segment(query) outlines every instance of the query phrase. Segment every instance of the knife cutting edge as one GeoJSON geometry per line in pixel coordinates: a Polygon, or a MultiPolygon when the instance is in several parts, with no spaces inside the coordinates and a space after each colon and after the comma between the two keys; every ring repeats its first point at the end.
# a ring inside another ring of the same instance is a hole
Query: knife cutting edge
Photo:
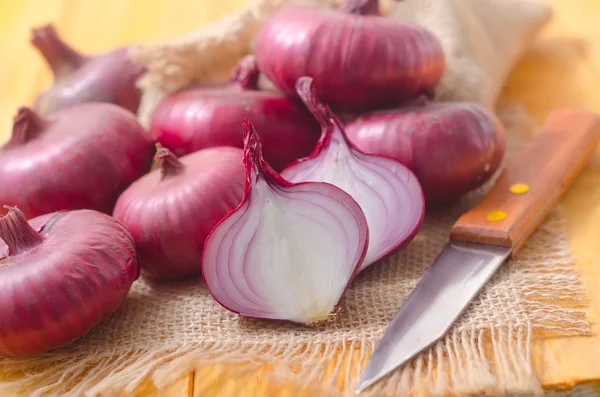
{"type": "Polygon", "coordinates": [[[450,240],[433,263],[427,270],[400,310],[391,322],[369,360],[354,392],[358,394],[429,347],[444,336],[478,293],[508,257],[514,257],[532,233],[558,201],[566,189],[589,161],[600,141],[600,115],[584,109],[561,109],[550,114],[539,132],[526,147],[509,162],[490,191],[480,203],[459,218],[450,231],[450,240]]]}

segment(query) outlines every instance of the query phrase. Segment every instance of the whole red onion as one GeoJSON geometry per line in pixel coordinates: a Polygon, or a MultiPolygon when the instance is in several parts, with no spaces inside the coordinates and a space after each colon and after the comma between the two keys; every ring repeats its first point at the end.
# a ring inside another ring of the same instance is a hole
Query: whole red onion
{"type": "Polygon", "coordinates": [[[201,274],[201,257],[205,239],[212,228],[241,202],[244,189],[244,169],[242,163],[242,149],[230,147],[221,147],[204,149],[178,159],[167,149],[159,146],[156,157],[160,167],[135,182],[120,196],[115,208],[113,216],[124,224],[132,234],[139,252],[142,274],[153,278],[164,279],[174,279],[201,274]]]}
{"type": "Polygon", "coordinates": [[[496,116],[478,104],[470,103],[449,103],[447,104],[425,104],[394,110],[379,111],[361,116],[346,125],[345,130],[350,141],[364,152],[386,154],[396,157],[415,173],[420,182],[428,203],[442,203],[452,201],[481,185],[490,178],[499,167],[505,154],[505,134],[503,126],[496,116]]]}
{"type": "Polygon", "coordinates": [[[25,107],[20,108],[14,119],[12,137],[0,150],[0,203],[17,206],[30,218],[64,209],[92,209],[107,213],[111,212],[120,193],[133,182],[149,170],[154,150],[151,140],[137,121],[135,115],[113,104],[101,103],[88,103],[75,105],[57,112],[46,118],[25,107]]]}
{"type": "Polygon", "coordinates": [[[228,146],[243,148],[243,141],[240,123],[243,118],[249,118],[259,129],[261,138],[264,143],[265,159],[274,169],[282,169],[284,165],[309,154],[313,149],[320,135],[319,126],[301,102],[273,92],[259,91],[257,85],[259,73],[253,56],[247,56],[232,70],[229,85],[220,88],[192,87],[171,95],[158,105],[152,116],[150,130],[154,139],[180,156],[205,148],[217,146],[228,146]]]}
{"type": "Polygon", "coordinates": [[[141,97],[141,92],[136,86],[136,80],[146,71],[143,67],[132,62],[128,56],[128,48],[119,48],[102,55],[92,56],[86,56],[79,53],[60,39],[52,25],[47,25],[42,27],[32,29],[31,43],[42,55],[53,72],[55,80],[53,86],[38,96],[35,101],[34,109],[40,113],[46,115],[57,110],[79,103],[90,102],[106,102],[118,105],[135,113],[138,109],[141,97]]]}
{"type": "Polygon", "coordinates": [[[397,105],[423,92],[430,92],[437,84],[445,71],[445,58],[441,45],[433,34],[421,27],[404,23],[379,15],[378,0],[348,0],[339,10],[328,10],[312,7],[286,7],[271,17],[261,28],[254,43],[254,50],[259,68],[266,77],[288,95],[294,96],[296,80],[303,76],[312,77],[323,101],[335,108],[347,110],[362,110],[397,105]]]}
{"type": "Polygon", "coordinates": [[[8,247],[8,256],[0,251],[0,356],[17,357],[37,355],[69,344],[86,333],[95,325],[114,311],[126,297],[132,284],[139,276],[139,267],[133,240],[127,230],[118,222],[109,216],[95,211],[81,210],[54,214],[41,226],[37,218],[30,222],[41,228],[39,232],[30,226],[22,212],[15,208],[10,208],[8,214],[0,218],[0,237],[8,247]]]}

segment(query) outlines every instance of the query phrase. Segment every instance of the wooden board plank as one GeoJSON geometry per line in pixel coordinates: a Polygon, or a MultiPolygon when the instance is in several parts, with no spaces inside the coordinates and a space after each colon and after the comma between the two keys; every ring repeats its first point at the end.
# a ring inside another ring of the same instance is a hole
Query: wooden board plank
{"type": "Polygon", "coordinates": [[[122,393],[119,397],[194,397],[194,373],[190,372],[170,385],[160,390],[157,389],[152,383],[150,379],[145,380],[133,393],[122,393]]]}
{"type": "MultiPolygon", "coordinates": [[[[553,21],[536,44],[523,58],[516,67],[506,85],[502,99],[506,102],[517,100],[523,104],[539,125],[551,110],[559,107],[573,105],[584,106],[600,113],[600,23],[600,2],[593,0],[570,2],[550,0],[556,11],[553,21]]],[[[591,294],[588,316],[593,325],[593,333],[600,334],[600,251],[598,241],[600,230],[600,155],[596,154],[589,165],[562,200],[563,207],[566,213],[570,244],[586,288],[591,294]]],[[[573,338],[560,338],[534,341],[533,354],[536,371],[545,387],[569,388],[578,383],[600,379],[600,342],[598,338],[577,337],[573,338]]]]}

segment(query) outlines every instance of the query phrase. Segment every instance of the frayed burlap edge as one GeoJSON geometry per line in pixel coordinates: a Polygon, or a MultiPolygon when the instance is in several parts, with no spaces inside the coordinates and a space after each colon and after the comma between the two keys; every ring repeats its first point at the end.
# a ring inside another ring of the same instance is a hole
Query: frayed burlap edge
{"type": "MultiPolygon", "coordinates": [[[[188,373],[198,369],[222,366],[223,374],[231,380],[266,367],[261,373],[261,381],[292,385],[297,392],[313,392],[321,396],[351,396],[361,370],[365,365],[376,344],[373,339],[334,344],[318,343],[308,346],[235,346],[213,343],[205,343],[153,350],[128,349],[114,352],[92,352],[84,357],[69,357],[54,356],[45,363],[38,361],[45,368],[39,374],[31,373],[25,378],[0,385],[0,394],[18,392],[31,397],[46,396],[115,396],[133,392],[149,377],[158,389],[164,388],[188,373]]],[[[395,397],[415,394],[432,396],[484,394],[490,396],[518,393],[541,395],[543,390],[532,369],[531,354],[531,340],[536,328],[531,324],[505,324],[498,327],[455,330],[415,360],[365,392],[365,396],[395,397]]],[[[562,318],[568,317],[572,323],[569,331],[561,330],[562,335],[581,334],[586,332],[580,313],[575,310],[561,310],[557,315],[562,318]]],[[[206,383],[196,377],[194,387],[196,391],[212,386],[217,379],[212,378],[206,383]]],[[[17,371],[18,363],[0,365],[3,372],[8,368],[17,371]]],[[[249,385],[239,384],[240,397],[249,385]]]]}
{"type": "MultiPolygon", "coordinates": [[[[208,367],[223,366],[223,376],[235,378],[246,373],[260,371],[262,382],[270,381],[276,384],[292,384],[298,392],[305,391],[324,396],[350,396],[361,371],[376,345],[378,338],[355,338],[334,343],[330,341],[299,345],[292,343],[233,344],[217,340],[159,348],[124,348],[111,351],[88,351],[86,356],[56,353],[32,361],[0,360],[0,373],[5,374],[24,370],[28,376],[0,384],[0,396],[12,392],[19,392],[29,396],[110,396],[132,392],[149,377],[159,390],[194,370],[208,367]]],[[[364,396],[403,396],[411,394],[441,396],[450,393],[460,395],[479,393],[498,395],[509,393],[541,394],[543,390],[534,373],[531,358],[531,345],[534,335],[561,336],[590,334],[589,326],[585,319],[583,290],[571,261],[562,261],[548,268],[542,263],[519,270],[524,288],[512,304],[525,305],[528,321],[495,324],[486,322],[465,327],[458,325],[448,335],[406,366],[398,370],[367,392],[364,396]]],[[[205,383],[197,378],[194,386],[197,391],[214,384],[214,377],[205,383]]],[[[244,395],[246,385],[240,384],[239,397],[244,395]]],[[[568,250],[568,246],[556,246],[559,251],[568,250]]],[[[558,207],[558,219],[563,218],[558,207]]]]}

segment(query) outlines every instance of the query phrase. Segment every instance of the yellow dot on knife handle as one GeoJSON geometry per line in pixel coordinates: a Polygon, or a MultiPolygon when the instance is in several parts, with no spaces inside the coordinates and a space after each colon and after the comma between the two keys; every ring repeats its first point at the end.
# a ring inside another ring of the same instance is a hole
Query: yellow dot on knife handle
{"type": "Polygon", "coordinates": [[[487,220],[490,221],[499,221],[505,219],[507,216],[506,212],[502,211],[492,211],[494,212],[489,212],[487,215],[487,220]]]}
{"type": "Polygon", "coordinates": [[[509,189],[511,193],[516,194],[523,194],[529,191],[529,187],[527,184],[517,183],[519,184],[515,184],[511,185],[509,189]]]}

